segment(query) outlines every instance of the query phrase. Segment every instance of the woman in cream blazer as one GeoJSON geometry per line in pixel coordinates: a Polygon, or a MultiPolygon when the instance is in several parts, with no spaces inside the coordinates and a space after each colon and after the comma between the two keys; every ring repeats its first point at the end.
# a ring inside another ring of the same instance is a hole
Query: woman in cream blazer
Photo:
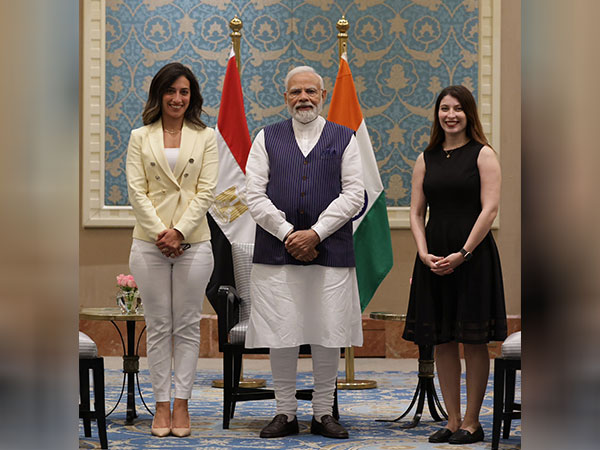
{"type": "Polygon", "coordinates": [[[191,431],[188,409],[198,358],[200,337],[199,324],[205,289],[213,269],[213,259],[206,213],[213,202],[218,170],[218,162],[215,132],[199,119],[203,101],[196,78],[188,68],[179,63],[170,63],[163,67],[153,78],[143,116],[144,126],[132,131],[128,147],[126,167],[129,198],[136,218],[129,264],[140,291],[147,328],[147,355],[156,404],[156,411],[152,426],[152,434],[158,436],[174,435],[181,437],[189,435],[191,431]],[[172,366],[173,367],[174,395],[173,408],[171,413],[172,366]]]}

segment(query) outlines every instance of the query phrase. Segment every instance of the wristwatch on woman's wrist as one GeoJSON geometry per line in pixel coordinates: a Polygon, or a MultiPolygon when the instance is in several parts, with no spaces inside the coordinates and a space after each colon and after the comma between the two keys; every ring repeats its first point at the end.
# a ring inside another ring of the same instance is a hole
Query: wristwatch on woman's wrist
{"type": "Polygon", "coordinates": [[[465,261],[469,261],[471,259],[472,255],[473,254],[469,252],[463,248],[462,249],[461,247],[460,252],[463,257],[465,261]]]}

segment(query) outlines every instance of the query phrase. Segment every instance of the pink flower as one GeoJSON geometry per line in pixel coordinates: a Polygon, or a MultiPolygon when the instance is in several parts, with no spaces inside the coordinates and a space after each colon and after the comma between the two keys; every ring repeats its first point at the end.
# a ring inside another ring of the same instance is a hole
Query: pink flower
{"type": "Polygon", "coordinates": [[[116,277],[118,287],[123,288],[135,289],[138,287],[132,275],[128,275],[120,274],[116,277]]]}

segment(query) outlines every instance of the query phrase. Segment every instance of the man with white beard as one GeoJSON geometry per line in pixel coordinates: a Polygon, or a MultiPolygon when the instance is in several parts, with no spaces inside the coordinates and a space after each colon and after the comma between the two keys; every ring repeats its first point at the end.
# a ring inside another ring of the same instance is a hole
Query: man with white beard
{"type": "Polygon", "coordinates": [[[296,389],[297,363],[300,344],[311,344],[314,382],[311,433],[333,438],[348,438],[347,430],[331,415],[341,347],[361,346],[363,341],[360,304],[356,279],[351,220],[363,206],[363,187],[360,155],[353,130],[327,121],[320,114],[327,94],[322,79],[312,67],[303,66],[292,69],[286,76],[284,97],[291,119],[270,125],[259,132],[252,145],[246,168],[248,207],[257,225],[251,282],[252,311],[245,344],[249,348],[269,347],[276,402],[276,416],[259,434],[264,438],[276,438],[298,433],[296,389]]]}

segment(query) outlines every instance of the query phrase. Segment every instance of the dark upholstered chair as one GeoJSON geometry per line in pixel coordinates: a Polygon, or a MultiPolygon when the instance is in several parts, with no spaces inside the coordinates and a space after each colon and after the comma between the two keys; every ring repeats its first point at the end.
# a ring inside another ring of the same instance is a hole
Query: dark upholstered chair
{"type": "Polygon", "coordinates": [[[515,402],[516,371],[521,371],[521,331],[509,335],[502,345],[502,352],[500,357],[494,359],[494,398],[493,411],[492,450],[497,450],[499,445],[501,426],[503,421],[504,425],[502,436],[505,439],[509,438],[512,419],[521,419],[521,404],[515,402]]]}
{"type": "MultiPolygon", "coordinates": [[[[275,399],[273,389],[240,387],[240,377],[242,369],[242,358],[244,354],[269,354],[269,348],[251,349],[245,348],[245,340],[250,314],[250,274],[252,266],[253,244],[233,243],[232,252],[236,289],[230,286],[221,286],[218,291],[218,302],[213,306],[218,316],[219,350],[223,353],[224,391],[223,418],[223,428],[228,430],[230,421],[234,415],[236,403],[242,401],[275,399]]],[[[302,400],[312,400],[312,389],[297,390],[296,397],[302,400]]],[[[334,399],[334,417],[339,418],[336,388],[334,399]]],[[[306,345],[300,348],[300,354],[310,354],[310,346],[306,345]]]]}
{"type": "Polygon", "coordinates": [[[105,414],[104,377],[104,369],[103,358],[97,355],[97,347],[94,341],[85,334],[79,331],[79,377],[80,393],[79,418],[83,419],[84,433],[85,437],[91,437],[91,420],[96,420],[98,428],[98,433],[100,444],[102,449],[108,449],[108,445],[105,414]],[[91,408],[90,393],[90,370],[92,370],[94,399],[94,409],[91,408]]]}

